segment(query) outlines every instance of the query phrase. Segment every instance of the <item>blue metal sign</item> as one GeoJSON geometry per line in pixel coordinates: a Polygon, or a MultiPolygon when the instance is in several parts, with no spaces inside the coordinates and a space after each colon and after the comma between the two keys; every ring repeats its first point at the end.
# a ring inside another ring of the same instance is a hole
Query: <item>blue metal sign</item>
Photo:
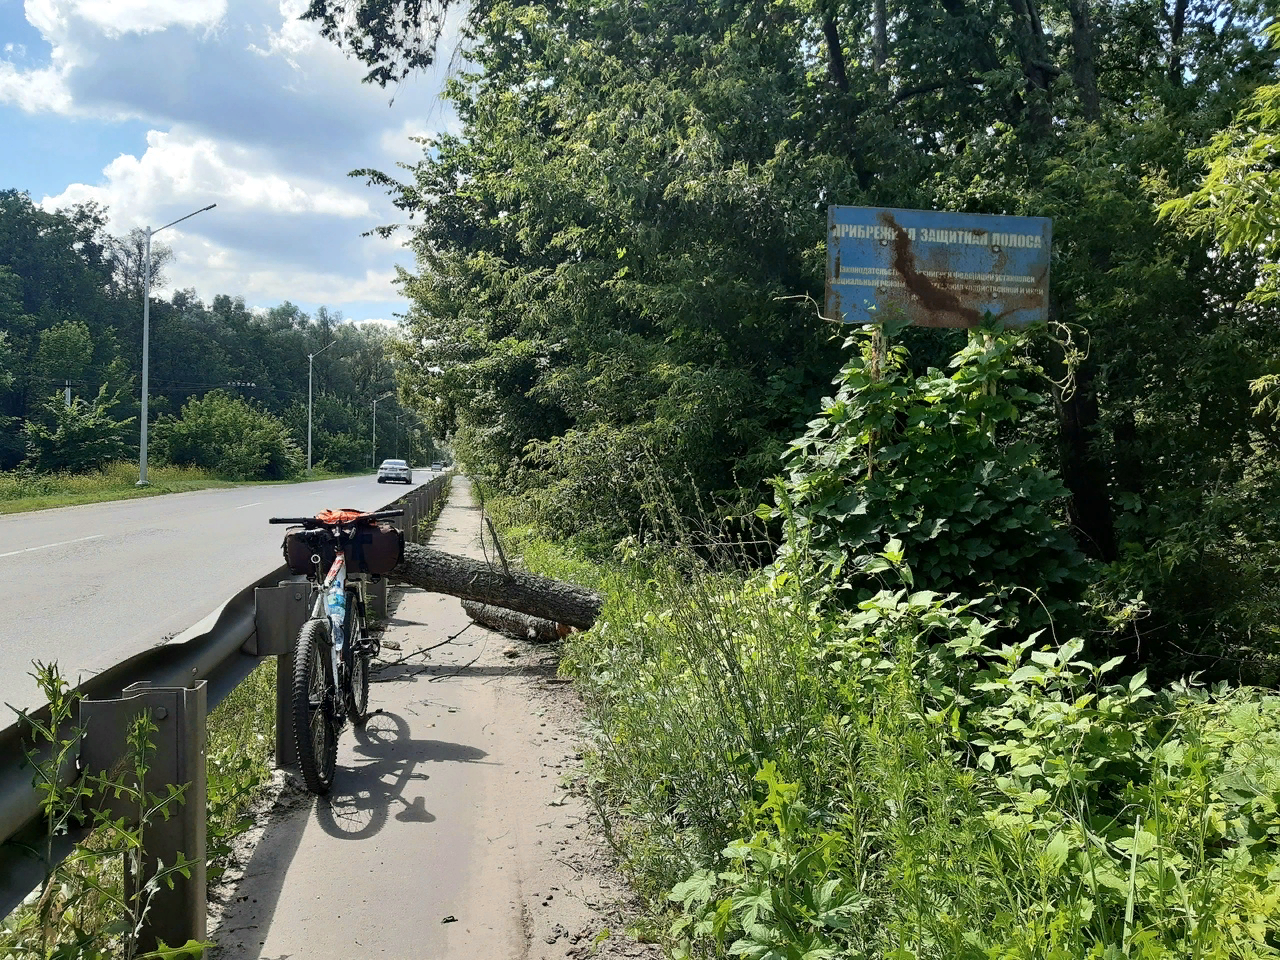
{"type": "Polygon", "coordinates": [[[828,268],[825,316],[851,323],[867,323],[893,309],[901,310],[914,324],[935,327],[976,327],[987,311],[1010,327],[1047,321],[1052,219],[861,207],[831,206],[828,211],[828,268]]]}

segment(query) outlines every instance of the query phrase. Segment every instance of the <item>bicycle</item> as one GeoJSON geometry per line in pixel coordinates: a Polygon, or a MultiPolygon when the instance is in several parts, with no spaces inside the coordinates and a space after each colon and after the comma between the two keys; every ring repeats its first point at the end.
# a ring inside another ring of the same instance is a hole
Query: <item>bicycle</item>
{"type": "Polygon", "coordinates": [[[299,765],[307,789],[318,795],[328,794],[334,781],[338,738],[348,718],[358,727],[368,719],[369,671],[371,660],[379,654],[380,642],[366,630],[365,590],[370,578],[387,573],[403,558],[403,534],[378,521],[404,515],[404,510],[387,510],[371,513],[342,509],[304,518],[270,518],[270,524],[288,524],[300,528],[287,531],[283,546],[289,569],[313,582],[310,618],[302,625],[295,643],[291,697],[294,734],[299,765]],[[389,552],[388,539],[399,542],[393,557],[389,552]]]}

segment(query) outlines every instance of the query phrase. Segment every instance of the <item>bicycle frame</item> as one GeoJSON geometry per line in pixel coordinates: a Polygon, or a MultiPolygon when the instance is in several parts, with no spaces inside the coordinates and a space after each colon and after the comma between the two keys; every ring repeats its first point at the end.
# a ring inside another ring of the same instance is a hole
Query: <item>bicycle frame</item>
{"type": "MultiPolygon", "coordinates": [[[[323,581],[317,581],[317,595],[311,611],[311,619],[325,618],[329,623],[331,637],[330,652],[333,681],[338,691],[342,691],[345,678],[341,665],[346,642],[350,639],[345,636],[348,574],[344,552],[340,549],[323,581]]],[[[341,714],[344,710],[343,697],[337,696],[336,707],[341,714]]],[[[363,587],[363,579],[358,578],[353,581],[363,587]]]]}

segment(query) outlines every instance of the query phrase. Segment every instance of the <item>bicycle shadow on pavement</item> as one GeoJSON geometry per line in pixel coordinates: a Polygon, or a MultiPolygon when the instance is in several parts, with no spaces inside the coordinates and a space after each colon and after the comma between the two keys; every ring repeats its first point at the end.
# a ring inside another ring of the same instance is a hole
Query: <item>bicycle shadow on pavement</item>
{"type": "Polygon", "coordinates": [[[403,822],[433,823],[437,818],[426,809],[426,795],[406,800],[405,791],[413,781],[427,781],[431,775],[417,770],[420,765],[432,763],[481,763],[489,754],[478,747],[444,741],[412,739],[408,722],[396,713],[383,712],[371,716],[364,727],[355,729],[356,742],[350,762],[344,765],[340,757],[333,793],[317,801],[315,809],[317,822],[328,835],[342,840],[361,840],[374,836],[382,830],[394,808],[396,820],[403,822]]]}

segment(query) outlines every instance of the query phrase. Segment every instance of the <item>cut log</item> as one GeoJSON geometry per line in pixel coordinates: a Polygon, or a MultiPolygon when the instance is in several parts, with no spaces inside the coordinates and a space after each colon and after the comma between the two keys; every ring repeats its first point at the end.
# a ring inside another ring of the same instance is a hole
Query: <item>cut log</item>
{"type": "Polygon", "coordinates": [[[563,635],[559,623],[544,618],[531,616],[504,608],[463,600],[462,605],[464,611],[475,622],[512,638],[534,643],[556,643],[563,635]]]}
{"type": "Polygon", "coordinates": [[[419,545],[406,543],[403,562],[393,570],[389,579],[419,587],[428,591],[456,596],[461,599],[504,608],[584,630],[592,626],[600,612],[602,600],[599,594],[585,587],[517,571],[505,572],[478,561],[419,545]]]}

